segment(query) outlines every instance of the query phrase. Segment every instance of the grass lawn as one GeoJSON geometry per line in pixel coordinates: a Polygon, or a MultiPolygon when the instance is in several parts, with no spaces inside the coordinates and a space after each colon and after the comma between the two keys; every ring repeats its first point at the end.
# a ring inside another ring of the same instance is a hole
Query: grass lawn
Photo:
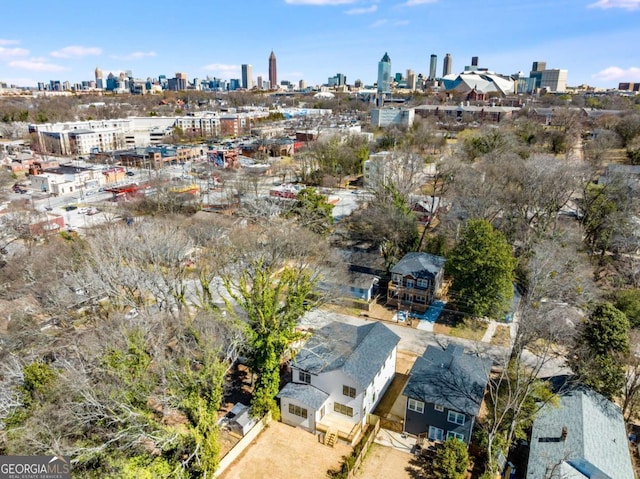
{"type": "Polygon", "coordinates": [[[452,312],[444,310],[434,326],[434,332],[437,334],[444,334],[465,339],[477,341],[481,340],[489,324],[452,312]]]}
{"type": "Polygon", "coordinates": [[[510,327],[505,325],[498,325],[492,338],[491,339],[490,344],[499,346],[508,347],[510,346],[510,327]]]}

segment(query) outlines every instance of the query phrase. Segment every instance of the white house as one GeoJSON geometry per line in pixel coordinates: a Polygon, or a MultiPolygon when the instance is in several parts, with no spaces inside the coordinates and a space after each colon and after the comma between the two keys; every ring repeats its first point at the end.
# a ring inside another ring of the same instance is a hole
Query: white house
{"type": "Polygon", "coordinates": [[[356,440],[367,419],[367,414],[373,411],[395,375],[398,336],[383,324],[374,322],[358,326],[333,322],[316,331],[292,362],[292,382],[287,384],[279,393],[282,421],[290,425],[303,428],[313,433],[324,432],[327,437],[338,437],[351,442],[356,440]]]}

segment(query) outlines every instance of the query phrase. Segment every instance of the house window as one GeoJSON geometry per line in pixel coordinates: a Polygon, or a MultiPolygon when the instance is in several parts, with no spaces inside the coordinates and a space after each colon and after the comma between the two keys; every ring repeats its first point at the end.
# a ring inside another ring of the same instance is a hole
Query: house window
{"type": "Polygon", "coordinates": [[[414,280],[412,279],[407,279],[406,282],[406,287],[409,288],[414,288],[414,280]]]}
{"type": "Polygon", "coordinates": [[[425,297],[423,296],[417,295],[415,296],[414,297],[414,302],[424,304],[425,302],[425,297]]]}
{"type": "Polygon", "coordinates": [[[425,403],[412,398],[409,398],[408,403],[408,408],[409,410],[417,412],[421,414],[424,413],[424,405],[425,403]]]}
{"type": "Polygon", "coordinates": [[[447,434],[447,439],[454,438],[458,439],[463,442],[464,442],[464,435],[453,431],[448,431],[447,434]]]}
{"type": "Polygon", "coordinates": [[[429,281],[426,279],[418,279],[417,282],[417,287],[420,288],[427,289],[429,285],[429,281]]]}
{"type": "Polygon", "coordinates": [[[311,383],[311,377],[310,373],[303,371],[299,371],[299,381],[304,383],[309,384],[311,383]]]}
{"type": "Polygon", "coordinates": [[[291,404],[289,404],[289,413],[300,417],[304,419],[307,419],[307,409],[291,404]]]}
{"type": "Polygon", "coordinates": [[[353,408],[347,406],[336,402],[334,404],[334,411],[347,416],[352,417],[353,417],[353,408]]]}
{"type": "Polygon", "coordinates": [[[394,274],[393,277],[393,282],[396,284],[401,284],[402,282],[402,276],[399,274],[394,274]]]}
{"type": "Polygon", "coordinates": [[[444,436],[444,430],[430,425],[428,435],[428,439],[432,441],[442,441],[444,436]]]}
{"type": "Polygon", "coordinates": [[[343,386],[343,395],[347,396],[348,397],[355,398],[356,396],[356,389],[352,387],[344,385],[343,386]]]}
{"type": "Polygon", "coordinates": [[[447,418],[448,422],[454,423],[460,425],[464,425],[465,421],[465,415],[463,414],[452,411],[447,412],[449,413],[447,418]]]}
{"type": "Polygon", "coordinates": [[[435,404],[434,407],[435,410],[441,412],[445,411],[444,410],[444,406],[439,404],[435,404]]]}

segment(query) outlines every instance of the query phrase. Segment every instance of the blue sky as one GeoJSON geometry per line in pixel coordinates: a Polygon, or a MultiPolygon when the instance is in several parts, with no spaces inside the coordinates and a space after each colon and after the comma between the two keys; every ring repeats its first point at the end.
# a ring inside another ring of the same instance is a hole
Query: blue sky
{"type": "Polygon", "coordinates": [[[359,78],[367,85],[376,81],[377,63],[386,51],[392,59],[392,72],[428,73],[430,54],[438,54],[438,75],[442,70],[442,58],[451,52],[454,72],[462,71],[474,55],[480,57],[480,66],[501,73],[529,72],[532,61],[547,61],[547,67],[568,69],[568,84],[616,87],[619,81],[640,81],[640,0],[222,0],[170,2],[166,0],[93,2],[77,1],[26,0],[3,3],[0,12],[3,21],[0,31],[0,81],[28,86],[50,79],[75,82],[93,79],[94,68],[99,65],[105,74],[131,69],[137,79],[186,72],[190,80],[194,77],[240,78],[240,64],[252,63],[254,80],[259,74],[267,79],[268,55],[273,48],[278,62],[278,79],[296,82],[301,79],[312,85],[323,83],[338,72],[346,74],[348,84],[359,78]]]}

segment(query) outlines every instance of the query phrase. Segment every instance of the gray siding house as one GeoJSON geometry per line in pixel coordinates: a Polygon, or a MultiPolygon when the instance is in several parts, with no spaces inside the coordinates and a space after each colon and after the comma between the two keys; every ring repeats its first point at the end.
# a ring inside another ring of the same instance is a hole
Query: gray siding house
{"type": "Polygon", "coordinates": [[[433,301],[437,292],[441,286],[444,275],[445,258],[425,253],[412,252],[405,255],[391,270],[391,281],[388,286],[387,304],[391,306],[399,305],[409,310],[421,313],[425,312],[433,301]]]}
{"type": "Polygon", "coordinates": [[[359,326],[333,322],[317,330],[292,361],[292,381],[283,387],[279,394],[282,421],[287,424],[305,429],[313,433],[320,432],[353,442],[358,436],[367,419],[368,413],[372,412],[394,377],[399,337],[382,323],[373,322],[359,326]]]}
{"type": "Polygon", "coordinates": [[[624,420],[620,408],[599,394],[587,388],[583,388],[560,395],[559,405],[544,405],[536,416],[533,425],[526,479],[588,479],[634,479],[634,474],[624,420]]]}
{"type": "Polygon", "coordinates": [[[407,399],[405,414],[404,431],[413,435],[426,437],[432,441],[443,441],[448,438],[455,437],[468,444],[470,440],[474,424],[482,403],[492,364],[491,360],[464,353],[464,347],[450,343],[445,351],[438,347],[428,346],[423,356],[418,358],[410,372],[410,376],[403,392],[407,399]]]}

